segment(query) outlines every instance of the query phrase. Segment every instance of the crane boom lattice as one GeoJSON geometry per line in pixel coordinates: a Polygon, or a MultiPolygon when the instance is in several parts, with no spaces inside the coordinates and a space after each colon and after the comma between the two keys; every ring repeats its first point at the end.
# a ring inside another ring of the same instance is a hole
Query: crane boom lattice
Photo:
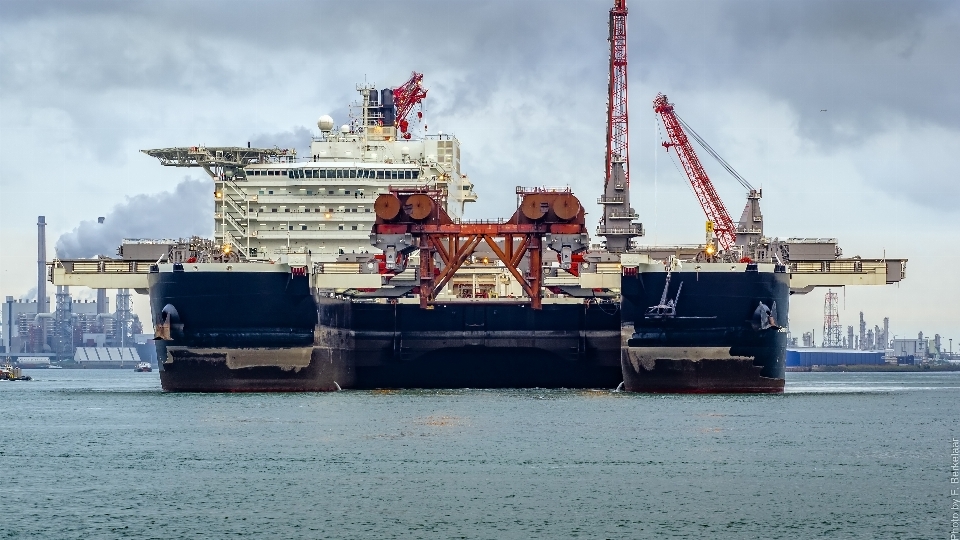
{"type": "Polygon", "coordinates": [[[610,47],[609,70],[610,76],[608,92],[607,144],[606,161],[606,181],[604,185],[609,184],[614,174],[615,163],[623,163],[624,181],[629,184],[628,102],[627,85],[627,13],[626,0],[616,0],[614,7],[610,9],[609,34],[610,47]]]}
{"type": "Polygon", "coordinates": [[[607,123],[607,143],[605,160],[604,193],[598,202],[603,205],[603,214],[597,234],[606,237],[606,249],[614,254],[631,250],[633,238],[643,235],[642,224],[632,221],[639,217],[630,204],[629,181],[629,163],[627,71],[627,13],[626,0],[614,0],[614,5],[609,12],[609,40],[610,44],[607,123]]]}
{"type": "Polygon", "coordinates": [[[409,121],[408,117],[415,106],[421,104],[427,95],[427,89],[423,88],[422,84],[423,74],[417,72],[413,72],[409,80],[402,85],[393,90],[393,95],[396,108],[396,114],[395,127],[400,131],[401,135],[404,139],[410,139],[409,126],[409,121]]]}
{"type": "Polygon", "coordinates": [[[674,111],[674,107],[664,94],[658,94],[653,103],[655,112],[660,115],[670,140],[662,143],[668,152],[672,146],[676,151],[684,170],[707,217],[713,224],[713,231],[722,250],[728,250],[734,245],[736,238],[736,228],[729,214],[695,152],[679,118],[674,111]]]}

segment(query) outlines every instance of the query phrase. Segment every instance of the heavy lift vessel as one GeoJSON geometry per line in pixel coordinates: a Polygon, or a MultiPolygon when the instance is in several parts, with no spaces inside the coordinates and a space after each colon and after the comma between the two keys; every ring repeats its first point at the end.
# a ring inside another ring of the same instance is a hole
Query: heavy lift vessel
{"type": "Polygon", "coordinates": [[[604,208],[598,234],[606,238],[605,250],[590,250],[582,204],[568,189],[517,188],[517,209],[509,219],[469,222],[461,218],[464,204],[476,199],[471,181],[459,169],[459,143],[451,135],[414,136],[421,115],[412,111],[426,95],[419,73],[400,87],[379,91],[363,85],[356,120],[337,129],[329,117],[321,117],[309,159],[301,160],[286,150],[233,147],[186,147],[144,151],[165,165],[202,167],[214,181],[216,240],[132,242],[121,247],[121,259],[53,261],[50,279],[56,284],[131,288],[150,294],[162,384],[169,391],[319,391],[343,388],[456,387],[616,387],[622,380],[627,390],[661,392],[776,392],[782,390],[789,295],[815,286],[898,282],[906,262],[857,260],[853,266],[817,249],[823,243],[794,242],[799,248],[731,260],[732,248],[710,253],[711,241],[695,250],[635,246],[643,231],[630,204],[625,0],[617,0],[610,12],[610,70],[604,193],[597,202],[604,208]]]}

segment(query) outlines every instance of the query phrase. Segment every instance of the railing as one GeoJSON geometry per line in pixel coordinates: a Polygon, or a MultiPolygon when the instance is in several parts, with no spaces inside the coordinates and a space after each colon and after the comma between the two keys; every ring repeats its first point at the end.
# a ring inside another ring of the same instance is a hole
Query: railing
{"type": "Polygon", "coordinates": [[[642,235],[643,233],[643,229],[641,225],[638,225],[624,228],[602,227],[604,226],[598,227],[598,235],[615,235],[619,234],[642,235]]]}
{"type": "Polygon", "coordinates": [[[572,189],[568,186],[551,187],[547,186],[530,187],[516,186],[516,194],[550,193],[572,193],[572,189]]]}
{"type": "Polygon", "coordinates": [[[848,273],[852,274],[863,273],[886,273],[886,261],[844,260],[838,261],[816,261],[794,262],[790,263],[791,273],[848,273]]]}
{"type": "Polygon", "coordinates": [[[506,223],[506,219],[502,218],[495,219],[473,220],[465,220],[458,218],[453,220],[455,224],[462,225],[501,225],[506,223]]]}
{"type": "Polygon", "coordinates": [[[612,196],[610,197],[604,196],[597,198],[597,204],[620,204],[625,202],[625,198],[621,196],[612,196]]]}
{"type": "Polygon", "coordinates": [[[108,274],[131,273],[149,273],[152,262],[140,261],[125,261],[104,259],[87,261],[83,260],[66,261],[55,259],[52,265],[63,267],[67,272],[75,274],[108,274]]]}

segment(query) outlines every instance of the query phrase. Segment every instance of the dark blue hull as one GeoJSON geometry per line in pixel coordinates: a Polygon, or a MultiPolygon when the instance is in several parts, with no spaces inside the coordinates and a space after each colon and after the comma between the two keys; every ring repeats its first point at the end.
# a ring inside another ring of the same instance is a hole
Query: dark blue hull
{"type": "Polygon", "coordinates": [[[789,276],[780,272],[744,271],[745,265],[738,265],[740,271],[710,272],[682,271],[669,274],[662,272],[650,272],[622,277],[623,310],[633,313],[634,329],[623,350],[622,365],[626,390],[641,392],[781,392],[784,384],[786,336],[789,302],[789,276]]]}
{"type": "Polygon", "coordinates": [[[171,319],[169,335],[157,342],[162,386],[168,391],[322,391],[343,388],[391,388],[616,387],[622,379],[619,359],[621,318],[618,304],[546,303],[541,310],[533,310],[526,303],[501,301],[453,302],[422,310],[418,304],[363,301],[311,296],[307,278],[279,272],[156,272],[150,276],[151,309],[155,320],[171,319]]]}

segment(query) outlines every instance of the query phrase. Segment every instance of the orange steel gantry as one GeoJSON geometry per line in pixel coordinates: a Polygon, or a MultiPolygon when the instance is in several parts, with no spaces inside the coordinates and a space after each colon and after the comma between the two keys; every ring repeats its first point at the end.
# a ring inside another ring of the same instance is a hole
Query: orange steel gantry
{"type": "Polygon", "coordinates": [[[481,243],[486,243],[530,298],[533,309],[540,309],[542,297],[542,249],[547,247],[560,253],[561,268],[570,270],[574,254],[589,248],[589,237],[585,226],[584,211],[579,201],[569,189],[516,188],[521,205],[509,219],[492,221],[463,221],[451,219],[440,203],[440,191],[426,189],[392,189],[379,196],[374,205],[376,217],[370,242],[384,251],[387,270],[396,268],[399,256],[420,250],[420,282],[419,291],[421,307],[427,307],[481,243]],[[521,265],[527,259],[526,269],[521,265]]]}

